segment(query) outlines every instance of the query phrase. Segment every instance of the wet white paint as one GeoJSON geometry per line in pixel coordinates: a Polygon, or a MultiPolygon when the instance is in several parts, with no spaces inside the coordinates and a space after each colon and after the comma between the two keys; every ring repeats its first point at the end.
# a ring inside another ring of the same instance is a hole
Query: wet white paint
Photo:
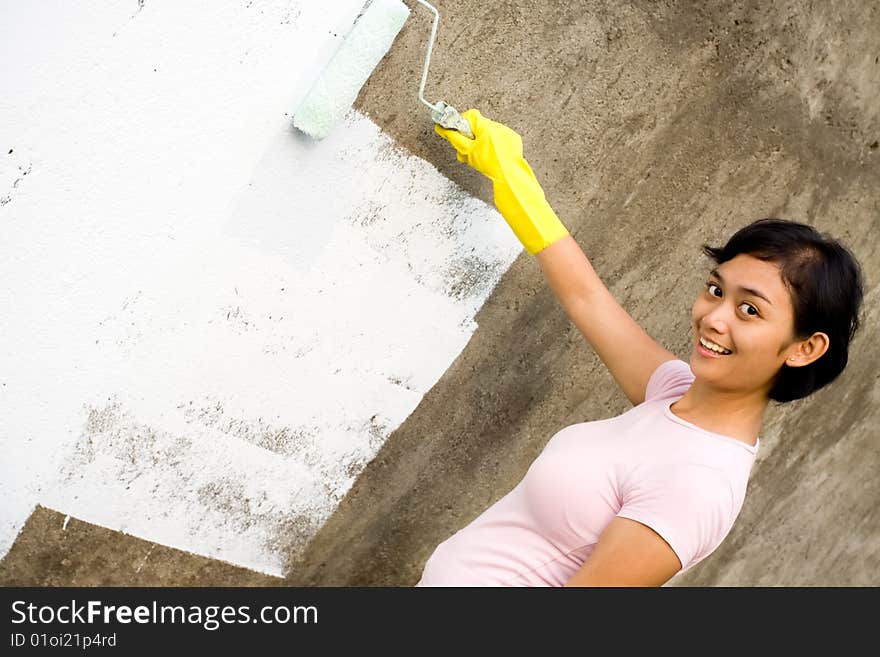
{"type": "Polygon", "coordinates": [[[0,481],[0,555],[5,554],[36,504],[139,537],[274,574],[283,574],[286,560],[321,526],[363,467],[458,355],[476,327],[472,317],[522,248],[494,209],[468,196],[428,164],[399,150],[374,124],[354,111],[323,141],[315,143],[291,127],[289,116],[356,17],[362,2],[169,3],[6,3],[0,7],[0,55],[13,65],[0,70],[0,239],[0,407],[0,447],[4,456],[0,481]]]}

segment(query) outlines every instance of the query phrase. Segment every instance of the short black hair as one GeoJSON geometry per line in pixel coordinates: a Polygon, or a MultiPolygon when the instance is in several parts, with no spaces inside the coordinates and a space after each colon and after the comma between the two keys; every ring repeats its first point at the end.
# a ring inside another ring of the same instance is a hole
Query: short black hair
{"type": "Polygon", "coordinates": [[[806,339],[817,331],[828,335],[830,344],[826,352],[809,365],[798,367],[783,365],[777,374],[769,394],[770,399],[779,402],[788,402],[806,397],[834,380],[844,369],[848,361],[849,344],[860,326],[859,313],[864,294],[861,267],[852,253],[836,239],[803,223],[775,218],[763,218],[755,221],[737,231],[722,248],[703,244],[702,251],[719,265],[741,254],[747,254],[762,260],[774,262],[780,266],[782,279],[790,293],[794,310],[794,330],[796,339],[806,339]]]}

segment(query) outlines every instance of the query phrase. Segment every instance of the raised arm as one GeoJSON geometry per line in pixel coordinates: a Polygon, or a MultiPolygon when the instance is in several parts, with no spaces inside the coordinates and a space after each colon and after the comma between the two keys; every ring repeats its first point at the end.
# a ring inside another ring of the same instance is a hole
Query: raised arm
{"type": "Polygon", "coordinates": [[[475,136],[473,140],[455,131],[435,126],[435,130],[455,147],[459,161],[465,162],[492,180],[496,207],[531,255],[536,255],[543,272],[564,310],[597,353],[629,400],[635,405],[644,401],[648,380],[661,363],[677,357],[650,337],[619,304],[598,276],[583,251],[558,218],[546,200],[542,189],[523,156],[521,137],[507,126],[484,118],[477,110],[471,109],[461,115],[470,123],[475,136]]]}
{"type": "Polygon", "coordinates": [[[543,273],[566,313],[596,352],[631,403],[636,405],[644,401],[648,380],[661,363],[676,358],[674,354],[657,343],[620,305],[598,276],[581,248],[572,236],[567,235],[536,254],[543,273]]]}

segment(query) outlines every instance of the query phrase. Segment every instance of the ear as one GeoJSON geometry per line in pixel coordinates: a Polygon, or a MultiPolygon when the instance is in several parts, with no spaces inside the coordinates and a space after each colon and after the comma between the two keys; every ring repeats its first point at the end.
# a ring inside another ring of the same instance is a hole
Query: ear
{"type": "Polygon", "coordinates": [[[830,341],[826,333],[816,332],[805,340],[797,342],[787,354],[785,364],[791,367],[799,367],[807,365],[815,361],[825,353],[830,345],[830,341]]]}

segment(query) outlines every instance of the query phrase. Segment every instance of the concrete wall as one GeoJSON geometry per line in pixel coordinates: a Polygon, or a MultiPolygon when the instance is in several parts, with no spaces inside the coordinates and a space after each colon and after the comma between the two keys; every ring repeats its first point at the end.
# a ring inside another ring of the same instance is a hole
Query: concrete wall
{"type": "MultiPolygon", "coordinates": [[[[3,168],[3,333],[14,337],[3,359],[5,495],[20,509],[4,520],[7,536],[24,527],[0,568],[4,582],[143,582],[144,561],[157,582],[168,583],[167,570],[123,532],[133,533],[156,545],[154,552],[171,564],[190,563],[186,581],[244,581],[218,561],[188,561],[165,546],[283,576],[288,584],[413,584],[436,544],[464,525],[516,484],[554,431],[572,423],[613,416],[629,407],[603,366],[555,301],[535,261],[513,244],[480,176],[456,161],[415,97],[430,28],[427,11],[408,1],[414,13],[361,94],[335,148],[332,142],[315,148],[289,134],[285,114],[302,92],[311,68],[295,57],[298,47],[329,51],[349,12],[329,17],[324,3],[234,4],[210,11],[146,2],[111,15],[97,7],[84,25],[96,26],[93,47],[73,57],[22,38],[18,61],[44,61],[42,76],[4,70],[5,84],[19,84],[0,124],[16,126],[3,168]],[[335,227],[311,261],[279,206],[323,209],[364,172],[383,170],[319,219],[335,227]],[[349,383],[295,404],[336,367],[351,366],[349,383]],[[462,298],[441,271],[493,272],[478,277],[477,291],[462,298]],[[307,345],[337,359],[298,370],[290,352],[307,345]],[[318,311],[303,314],[302,304],[277,290],[295,286],[318,311]],[[455,220],[481,228],[443,242],[455,220]],[[147,73],[176,72],[175,81],[151,88],[147,73]],[[315,39],[308,48],[285,32],[302,28],[315,39]],[[140,74],[131,73],[161,52],[168,59],[140,74]],[[332,303],[326,275],[348,292],[332,303]],[[374,265],[370,275],[352,274],[352,262],[374,265]],[[381,375],[399,378],[396,387],[377,388],[381,375]],[[115,69],[94,63],[132,55],[115,69]],[[80,545],[108,558],[83,560],[80,545]],[[350,158],[366,164],[336,176],[350,158]],[[354,319],[347,310],[372,291],[354,319]],[[484,248],[478,266],[463,255],[484,248]],[[302,318],[292,327],[267,317],[302,318]],[[397,328],[396,340],[372,342],[397,328]],[[365,315],[372,333],[359,336],[365,315]]],[[[874,2],[438,2],[442,19],[425,95],[460,107],[474,107],[522,133],[528,158],[551,202],[620,303],[657,339],[686,359],[690,340],[689,307],[707,269],[702,243],[719,244],[740,226],[764,215],[805,221],[843,240],[859,258],[866,278],[864,329],[852,345],[851,364],[835,384],[805,400],[769,410],[748,495],[737,525],[717,552],[670,585],[877,585],[880,570],[878,351],[871,338],[878,324],[878,234],[880,228],[880,10],[874,2]]],[[[48,15],[17,17],[39,35],[48,15]]]]}
{"type": "MultiPolygon", "coordinates": [[[[527,157],[553,205],[616,297],[651,335],[685,359],[690,352],[690,307],[710,266],[699,246],[723,243],[738,227],[765,215],[804,221],[845,241],[863,265],[866,285],[864,329],[852,345],[850,366],[836,383],[812,397],[769,411],[746,502],[734,529],[717,552],[669,585],[877,585],[880,581],[880,453],[877,328],[880,267],[880,9],[874,2],[444,2],[428,93],[462,108],[472,106],[521,132],[527,157]]],[[[291,571],[292,583],[414,583],[433,548],[513,487],[553,433],[568,424],[613,416],[630,407],[606,370],[558,306],[535,261],[523,254],[509,269],[477,317],[480,327],[466,349],[379,453],[291,571]]],[[[491,189],[420,125],[417,105],[398,91],[415,74],[429,24],[422,14],[408,23],[383,67],[370,79],[358,105],[394,138],[480,198],[491,200],[491,189]]]]}

